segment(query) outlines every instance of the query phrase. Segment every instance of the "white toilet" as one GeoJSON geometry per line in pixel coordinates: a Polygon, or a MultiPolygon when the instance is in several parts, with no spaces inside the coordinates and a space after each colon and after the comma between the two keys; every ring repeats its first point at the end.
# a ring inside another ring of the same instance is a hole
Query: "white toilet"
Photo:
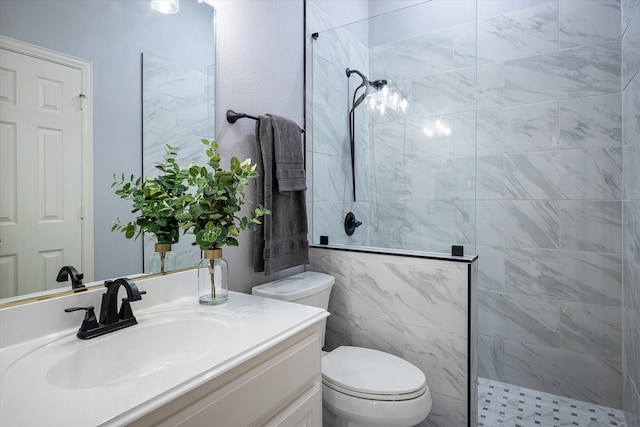
{"type": "MultiPolygon", "coordinates": [[[[407,427],[416,425],[423,421],[431,411],[432,401],[430,391],[422,371],[410,363],[396,356],[376,350],[357,347],[342,346],[322,356],[323,408],[323,425],[333,427],[407,427]]],[[[305,272],[254,287],[252,293],[259,296],[304,304],[327,309],[331,289],[336,280],[333,276],[315,272],[305,272]]],[[[321,338],[324,345],[324,327],[321,338]]]]}

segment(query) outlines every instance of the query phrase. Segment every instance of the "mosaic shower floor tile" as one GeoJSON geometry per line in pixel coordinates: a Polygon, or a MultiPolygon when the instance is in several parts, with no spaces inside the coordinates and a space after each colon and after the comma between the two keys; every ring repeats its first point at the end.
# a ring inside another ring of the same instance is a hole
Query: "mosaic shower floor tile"
{"type": "Polygon", "coordinates": [[[478,427],[612,427],[627,427],[622,410],[605,407],[509,384],[491,380],[479,378],[478,391],[478,427]]]}

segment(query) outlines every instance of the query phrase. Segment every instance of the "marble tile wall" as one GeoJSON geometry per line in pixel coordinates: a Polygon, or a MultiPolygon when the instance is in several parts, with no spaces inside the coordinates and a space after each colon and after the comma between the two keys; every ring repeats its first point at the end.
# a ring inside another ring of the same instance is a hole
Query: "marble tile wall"
{"type": "Polygon", "coordinates": [[[621,0],[622,32],[622,133],[623,185],[622,189],[623,207],[623,310],[622,362],[623,380],[623,407],[629,427],[640,427],[640,171],[640,15],[640,2],[632,0],[621,0]]]}
{"type": "MultiPolygon", "coordinates": [[[[326,344],[330,350],[344,344],[376,349],[397,355],[415,364],[425,373],[433,398],[433,407],[430,417],[420,426],[464,426],[468,422],[469,382],[471,383],[472,407],[471,412],[475,415],[475,385],[477,376],[474,358],[477,337],[474,330],[469,331],[469,316],[477,316],[475,305],[469,310],[469,289],[475,289],[476,263],[447,261],[392,255],[371,254],[322,248],[311,248],[309,270],[332,274],[337,279],[331,295],[327,325],[326,344]],[[472,352],[470,369],[469,351],[470,347],[472,352]]],[[[478,325],[472,318],[471,325],[478,325]]]]}
{"type": "MultiPolygon", "coordinates": [[[[329,236],[331,243],[355,245],[368,245],[371,231],[370,188],[372,178],[368,166],[370,156],[368,118],[363,105],[356,110],[356,140],[355,149],[357,202],[353,202],[349,132],[349,111],[353,92],[360,83],[360,79],[355,75],[348,79],[345,73],[346,68],[356,69],[368,76],[369,69],[367,47],[358,35],[360,29],[357,25],[340,27],[319,32],[319,37],[311,43],[312,71],[311,96],[307,102],[307,123],[313,123],[307,135],[307,148],[310,152],[312,160],[306,169],[312,173],[312,182],[310,194],[312,231],[311,241],[318,244],[322,235],[329,236]],[[351,210],[363,224],[353,236],[347,236],[344,230],[344,217],[351,210]]],[[[315,3],[309,2],[309,12],[319,24],[331,29],[331,19],[315,3]]]]}
{"type": "MultiPolygon", "coordinates": [[[[143,175],[147,177],[157,175],[155,164],[163,160],[166,143],[178,149],[177,158],[182,165],[205,163],[207,158],[200,140],[204,138],[213,138],[214,133],[213,112],[213,91],[212,80],[205,70],[194,70],[176,62],[143,52],[142,70],[143,160],[143,175]]],[[[193,240],[191,235],[181,236],[181,240],[171,248],[176,257],[177,264],[175,268],[194,267],[200,259],[200,250],[192,245],[193,240]]],[[[145,237],[144,250],[144,271],[149,272],[149,260],[154,251],[154,241],[145,237]]]]}
{"type": "MultiPolygon", "coordinates": [[[[478,0],[477,144],[477,252],[479,256],[479,376],[616,408],[622,407],[623,253],[624,170],[629,156],[623,144],[624,115],[620,80],[626,75],[620,38],[620,0],[596,0],[520,1],[478,0]]],[[[637,102],[630,95],[629,104],[637,102]]]]}

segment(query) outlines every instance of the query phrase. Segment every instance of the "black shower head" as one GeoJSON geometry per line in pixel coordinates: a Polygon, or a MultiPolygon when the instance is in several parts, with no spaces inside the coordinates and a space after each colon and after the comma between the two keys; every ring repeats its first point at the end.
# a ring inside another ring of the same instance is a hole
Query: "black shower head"
{"type": "Polygon", "coordinates": [[[370,82],[369,81],[369,85],[373,87],[377,90],[379,90],[383,88],[383,87],[387,85],[387,80],[381,79],[370,82]]]}
{"type": "Polygon", "coordinates": [[[353,105],[352,109],[355,109],[359,104],[363,102],[367,95],[374,93],[382,89],[387,84],[387,80],[381,79],[376,80],[372,82],[362,73],[357,70],[346,68],[346,74],[349,78],[353,72],[354,73],[361,77],[362,81],[361,85],[357,87],[354,93],[354,98],[353,105]],[[356,100],[356,94],[359,89],[364,87],[364,93],[356,100]]]}
{"type": "Polygon", "coordinates": [[[361,77],[362,81],[361,87],[365,87],[367,92],[368,93],[372,93],[377,91],[381,89],[387,84],[387,80],[381,79],[376,80],[372,82],[368,80],[368,79],[364,74],[357,70],[346,68],[346,74],[349,78],[353,72],[354,73],[361,77]]]}

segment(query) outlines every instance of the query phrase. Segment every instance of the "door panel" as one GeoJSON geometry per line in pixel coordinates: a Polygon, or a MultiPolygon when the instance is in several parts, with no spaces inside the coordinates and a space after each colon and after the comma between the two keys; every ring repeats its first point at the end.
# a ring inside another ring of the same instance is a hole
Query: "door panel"
{"type": "Polygon", "coordinates": [[[21,294],[46,290],[61,287],[55,280],[58,269],[64,265],[82,266],[82,178],[83,114],[81,109],[82,73],[78,69],[4,49],[0,49],[0,118],[0,167],[0,274],[2,297],[10,297],[9,293],[17,292],[21,294]]]}

